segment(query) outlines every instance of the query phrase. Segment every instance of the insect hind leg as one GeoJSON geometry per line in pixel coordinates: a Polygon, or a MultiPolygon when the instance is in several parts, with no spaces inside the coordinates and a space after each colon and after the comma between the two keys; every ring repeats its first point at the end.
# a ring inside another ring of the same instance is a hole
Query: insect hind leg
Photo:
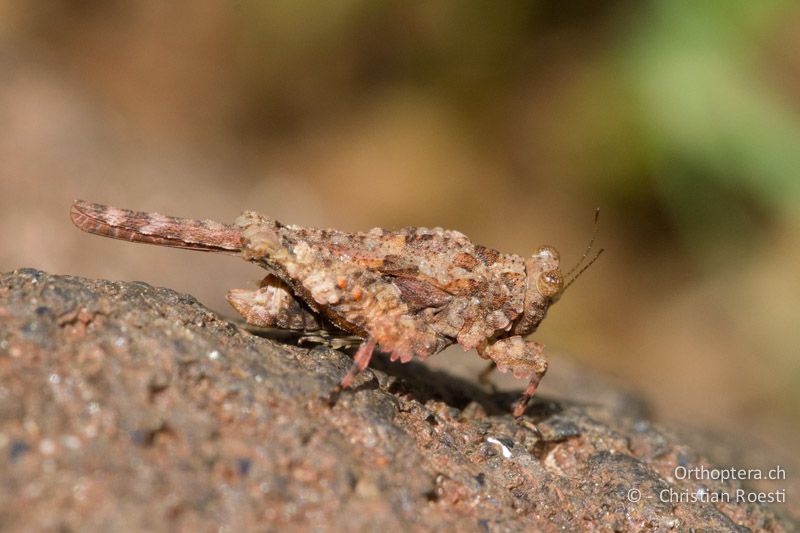
{"type": "Polygon", "coordinates": [[[310,310],[292,294],[288,286],[276,276],[270,274],[262,280],[260,287],[256,290],[240,289],[232,289],[227,293],[226,298],[231,305],[241,314],[248,324],[259,327],[268,328],[277,328],[298,331],[307,331],[321,329],[321,322],[319,317],[310,310]]]}

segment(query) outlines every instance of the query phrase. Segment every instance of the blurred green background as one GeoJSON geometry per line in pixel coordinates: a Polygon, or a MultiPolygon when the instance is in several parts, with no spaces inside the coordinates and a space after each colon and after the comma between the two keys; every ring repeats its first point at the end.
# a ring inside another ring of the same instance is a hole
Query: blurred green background
{"type": "MultiPolygon", "coordinates": [[[[291,223],[358,230],[375,226],[436,225],[458,229],[482,244],[525,255],[544,242],[557,246],[567,267],[577,261],[592,233],[594,208],[602,207],[599,242],[608,252],[570,288],[534,337],[547,345],[552,368],[567,358],[621,378],[643,393],[662,420],[761,436],[775,446],[792,452],[800,442],[800,169],[800,3],[787,1],[641,1],[525,2],[209,1],[0,1],[0,270],[28,266],[83,276],[141,280],[189,292],[214,309],[231,314],[222,296],[229,287],[254,285],[259,270],[228,258],[113,242],[79,233],[68,221],[69,203],[79,198],[143,210],[232,221],[242,209],[254,209],[291,223]]],[[[456,353],[466,375],[474,376],[479,358],[456,353]]],[[[544,380],[543,394],[558,395],[544,380]]]]}

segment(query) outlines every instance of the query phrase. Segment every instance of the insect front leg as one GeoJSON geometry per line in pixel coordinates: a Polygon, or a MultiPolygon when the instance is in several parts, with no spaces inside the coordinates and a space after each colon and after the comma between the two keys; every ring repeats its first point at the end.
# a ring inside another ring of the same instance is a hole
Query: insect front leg
{"type": "Polygon", "coordinates": [[[520,336],[514,336],[506,338],[499,339],[490,344],[481,345],[478,349],[479,353],[482,357],[492,360],[501,372],[511,371],[515,378],[528,379],[529,383],[516,405],[513,413],[516,418],[522,416],[529,401],[534,395],[542,378],[546,372],[548,364],[541,344],[524,339],[520,336]]]}
{"type": "Polygon", "coordinates": [[[497,393],[497,387],[492,381],[490,376],[497,367],[494,361],[490,360],[488,364],[478,375],[478,382],[482,385],[489,387],[493,393],[497,393]]]}
{"type": "Polygon", "coordinates": [[[256,290],[238,289],[230,290],[225,297],[231,305],[240,313],[249,324],[260,327],[305,331],[316,330],[321,328],[319,317],[314,314],[301,303],[291,292],[286,284],[274,275],[270,274],[262,280],[260,287],[256,290]]]}

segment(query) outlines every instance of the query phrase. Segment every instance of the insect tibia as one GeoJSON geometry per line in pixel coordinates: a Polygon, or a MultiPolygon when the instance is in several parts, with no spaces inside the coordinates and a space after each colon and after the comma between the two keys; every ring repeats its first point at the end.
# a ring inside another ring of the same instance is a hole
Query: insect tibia
{"type": "Polygon", "coordinates": [[[71,210],[71,218],[74,224],[83,231],[111,238],[158,245],[212,252],[237,253],[241,250],[241,232],[239,228],[208,220],[201,220],[171,217],[156,213],[138,212],[78,200],[73,203],[71,210]]]}
{"type": "Polygon", "coordinates": [[[255,326],[244,322],[240,327],[257,336],[274,340],[278,340],[284,342],[293,342],[300,346],[310,344],[314,344],[326,346],[335,350],[344,349],[348,349],[359,345],[364,341],[361,337],[350,335],[343,333],[323,329],[309,330],[291,330],[279,328],[265,327],[255,326]]]}

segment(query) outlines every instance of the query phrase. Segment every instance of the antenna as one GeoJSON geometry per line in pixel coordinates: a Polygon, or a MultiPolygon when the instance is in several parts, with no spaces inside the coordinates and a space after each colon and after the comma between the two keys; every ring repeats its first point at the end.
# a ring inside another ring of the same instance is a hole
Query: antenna
{"type": "Polygon", "coordinates": [[[574,281],[594,263],[606,249],[600,249],[592,259],[569,281],[565,285],[561,292],[563,293],[574,281]]]}
{"type": "MultiPolygon", "coordinates": [[[[581,266],[592,249],[597,235],[599,226],[598,221],[599,220],[600,208],[599,207],[595,209],[594,224],[594,229],[593,234],[585,250],[577,263],[564,277],[566,279],[581,266]]],[[[578,271],[571,280],[568,281],[562,290],[562,293],[584,272],[596,261],[605,250],[604,249],[600,249],[589,262],[578,271]]]]}
{"type": "MultiPolygon", "coordinates": [[[[592,248],[596,237],[598,232],[598,221],[600,212],[600,208],[598,207],[595,212],[594,223],[594,229],[593,234],[589,242],[587,247],[583,253],[579,261],[564,277],[567,278],[580,266],[588,255],[592,248]]],[[[591,261],[596,260],[597,256],[591,261]]]]}

